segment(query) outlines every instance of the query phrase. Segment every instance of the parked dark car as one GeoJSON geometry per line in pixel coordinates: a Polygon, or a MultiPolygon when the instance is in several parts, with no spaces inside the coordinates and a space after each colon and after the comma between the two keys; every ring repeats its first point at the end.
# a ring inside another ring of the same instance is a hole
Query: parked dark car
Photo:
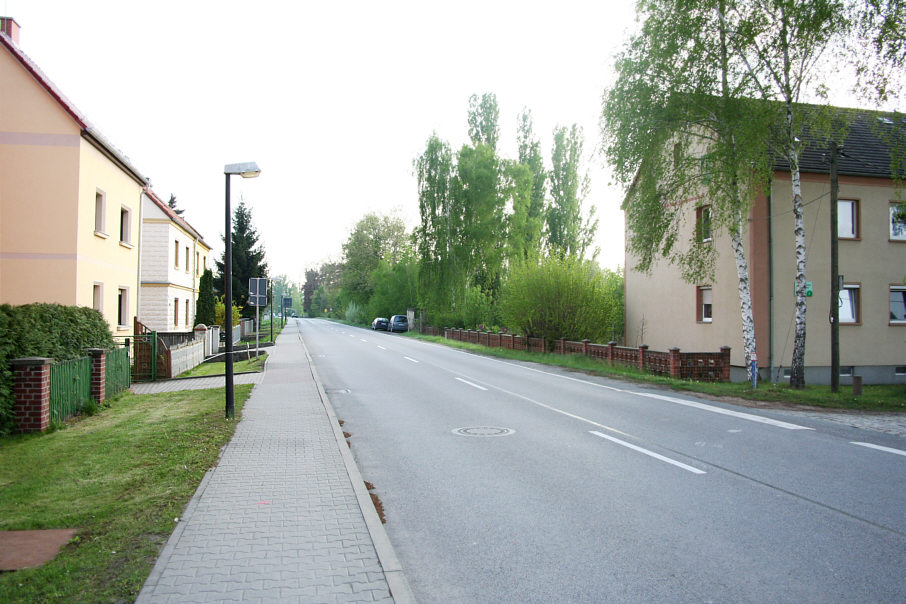
{"type": "Polygon", "coordinates": [[[378,317],[373,320],[371,326],[372,330],[382,330],[387,331],[390,323],[388,319],[383,317],[378,317]]]}
{"type": "Polygon", "coordinates": [[[388,331],[393,332],[405,332],[409,330],[408,320],[407,316],[403,315],[395,315],[391,317],[389,324],[388,331]]]}

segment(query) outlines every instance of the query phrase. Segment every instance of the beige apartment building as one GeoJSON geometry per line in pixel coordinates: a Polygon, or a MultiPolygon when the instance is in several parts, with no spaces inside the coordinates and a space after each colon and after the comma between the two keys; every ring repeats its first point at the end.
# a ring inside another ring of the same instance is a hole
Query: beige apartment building
{"type": "Polygon", "coordinates": [[[149,329],[164,332],[190,331],[194,328],[199,279],[204,271],[210,267],[211,249],[196,230],[148,188],[142,196],[142,212],[141,279],[138,318],[149,329]]]}
{"type": "Polygon", "coordinates": [[[129,335],[137,308],[139,289],[139,248],[141,199],[146,180],[81,114],[19,47],[19,26],[12,18],[0,18],[0,191],[0,303],[18,304],[44,302],[93,307],[102,312],[115,335],[129,335]]]}
{"type": "MultiPolygon", "coordinates": [[[[889,151],[877,135],[886,128],[906,128],[904,124],[876,113],[861,112],[851,125],[839,164],[839,197],[838,206],[839,272],[845,284],[839,298],[841,384],[847,384],[852,375],[861,375],[865,383],[906,383],[906,223],[896,211],[898,194],[891,176],[889,151]]],[[[655,350],[716,351],[722,346],[731,346],[732,379],[745,380],[745,363],[735,263],[727,233],[716,232],[696,244],[716,246],[719,255],[713,283],[689,283],[681,279],[678,269],[662,260],[655,264],[648,275],[633,269],[637,261],[626,252],[626,340],[629,345],[647,344],[655,350]]],[[[795,264],[791,180],[789,169],[778,163],[767,193],[754,200],[745,236],[750,275],[759,372],[763,380],[782,381],[788,377],[793,348],[795,309],[794,288],[795,264]]],[[[830,384],[830,191],[829,168],[824,149],[807,145],[802,157],[801,173],[807,250],[806,276],[813,292],[807,303],[806,383],[830,384]]],[[[683,241],[690,242],[698,221],[710,211],[707,198],[688,202],[683,241]]]]}

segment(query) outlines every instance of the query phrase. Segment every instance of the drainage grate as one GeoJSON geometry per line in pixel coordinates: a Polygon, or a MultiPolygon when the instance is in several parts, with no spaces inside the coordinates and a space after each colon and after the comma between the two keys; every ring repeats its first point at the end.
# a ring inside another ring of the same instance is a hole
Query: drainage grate
{"type": "Polygon", "coordinates": [[[507,436],[515,433],[515,430],[507,428],[497,427],[481,426],[479,427],[466,427],[453,430],[452,433],[457,435],[479,437],[507,436]]]}

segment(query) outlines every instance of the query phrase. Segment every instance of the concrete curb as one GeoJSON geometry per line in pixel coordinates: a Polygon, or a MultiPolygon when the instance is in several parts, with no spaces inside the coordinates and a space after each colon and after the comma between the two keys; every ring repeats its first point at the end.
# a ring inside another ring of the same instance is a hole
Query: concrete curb
{"type": "Polygon", "coordinates": [[[316,370],[312,359],[300,331],[299,337],[321,400],[329,417],[334,434],[367,527],[390,589],[391,595],[397,604],[415,604],[416,600],[390,540],[378,515],[350,449],[346,441],[334,410],[316,370]]]}

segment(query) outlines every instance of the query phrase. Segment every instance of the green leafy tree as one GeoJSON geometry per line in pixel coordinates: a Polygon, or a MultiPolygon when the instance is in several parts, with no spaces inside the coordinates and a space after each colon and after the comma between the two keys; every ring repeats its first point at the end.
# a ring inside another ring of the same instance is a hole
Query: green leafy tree
{"type": "Polygon", "coordinates": [[[607,156],[618,179],[629,188],[623,206],[626,217],[629,248],[637,259],[637,269],[647,271],[660,256],[679,266],[684,279],[693,283],[713,280],[717,249],[711,241],[716,233],[727,231],[736,263],[743,339],[747,360],[754,354],[756,346],[747,260],[743,243],[749,207],[755,194],[771,176],[768,136],[775,123],[775,114],[769,105],[746,98],[754,85],[744,65],[727,51],[730,34],[723,19],[723,1],[664,0],[645,4],[639,12],[645,26],[627,44],[617,61],[618,80],[605,96],[602,125],[607,156]],[[689,230],[689,240],[680,240],[685,218],[691,214],[690,206],[705,203],[704,222],[689,230]]]}
{"type": "Polygon", "coordinates": [[[454,243],[454,252],[459,266],[463,268],[465,281],[461,283],[463,296],[466,289],[475,285],[494,298],[499,288],[502,276],[504,247],[501,235],[506,232],[505,225],[503,199],[499,190],[499,161],[492,148],[483,142],[473,146],[463,146],[457,155],[456,172],[452,184],[452,199],[454,210],[461,219],[462,226],[454,243]]]}
{"type": "Polygon", "coordinates": [[[305,282],[303,286],[303,308],[305,313],[312,313],[312,297],[314,293],[318,288],[322,281],[322,276],[319,270],[314,268],[305,269],[305,282]]]}
{"type": "Polygon", "coordinates": [[[518,117],[518,164],[528,169],[531,175],[531,192],[527,205],[523,199],[524,195],[519,175],[513,171],[506,174],[507,182],[513,182],[516,188],[511,194],[513,205],[510,233],[512,250],[521,250],[523,260],[530,262],[537,260],[540,256],[545,219],[547,190],[547,173],[544,166],[540,143],[534,135],[531,113],[526,107],[518,117]]]}
{"type": "Polygon", "coordinates": [[[446,324],[453,325],[452,318],[463,276],[463,268],[458,261],[455,246],[462,228],[462,215],[453,207],[452,186],[454,171],[452,152],[449,144],[434,134],[428,140],[424,152],[415,160],[414,165],[418,188],[420,223],[414,232],[418,259],[418,288],[419,304],[427,314],[428,320],[436,324],[446,324]]]}
{"type": "Polygon", "coordinates": [[[594,206],[590,208],[587,217],[583,217],[583,203],[588,193],[589,185],[589,178],[582,168],[583,137],[581,128],[574,124],[571,128],[557,127],[554,131],[554,142],[552,152],[552,167],[548,175],[550,186],[551,202],[547,208],[546,221],[547,246],[550,253],[563,257],[571,256],[582,257],[590,246],[594,238],[598,223],[594,216],[596,210],[594,206]]]}
{"type": "Polygon", "coordinates": [[[344,260],[340,283],[345,299],[356,302],[362,306],[366,305],[373,293],[372,274],[382,261],[394,263],[400,259],[410,245],[409,239],[404,222],[399,216],[380,216],[370,212],[358,222],[343,245],[344,260]]]}
{"type": "Polygon", "coordinates": [[[410,252],[397,262],[392,264],[386,261],[381,262],[372,275],[372,280],[374,291],[368,305],[368,316],[373,317],[389,317],[396,314],[401,314],[408,309],[417,307],[418,283],[418,274],[419,266],[415,255],[410,252]]]}
{"type": "Polygon", "coordinates": [[[212,326],[216,324],[215,299],[213,288],[213,272],[209,269],[205,269],[199,281],[199,294],[196,305],[196,316],[195,320],[196,324],[203,324],[207,326],[212,326]]]}
{"type": "MultiPolygon", "coordinates": [[[[215,299],[215,318],[216,322],[222,329],[226,330],[226,319],[225,300],[223,296],[222,296],[215,299]]],[[[231,320],[231,326],[234,327],[239,324],[242,317],[238,308],[235,304],[232,305],[231,320]]]]}
{"type": "Polygon", "coordinates": [[[479,97],[473,94],[469,100],[468,125],[468,134],[474,146],[481,144],[488,146],[495,153],[499,135],[499,112],[496,95],[492,93],[486,93],[479,97]]]}
{"type": "MultiPolygon", "coordinates": [[[[241,315],[246,318],[251,318],[255,316],[255,308],[248,305],[248,287],[250,277],[267,277],[268,271],[264,249],[258,243],[258,235],[253,225],[250,210],[242,200],[234,211],[233,216],[231,245],[232,253],[232,290],[234,302],[240,309],[241,315]]],[[[217,275],[214,283],[217,293],[222,295],[224,291],[224,274],[225,253],[216,261],[217,275]]]]}
{"type": "Polygon", "coordinates": [[[774,151],[787,162],[791,174],[793,229],[795,252],[795,322],[790,384],[794,388],[803,388],[805,383],[804,371],[806,338],[806,237],[799,161],[805,132],[827,131],[826,120],[827,114],[801,105],[805,93],[823,94],[831,73],[822,69],[821,57],[841,45],[852,28],[846,5],[842,0],[814,0],[807,2],[792,0],[752,0],[748,2],[722,2],[718,5],[729,52],[744,64],[758,98],[764,101],[779,101],[783,108],[783,127],[778,129],[774,151]]]}

